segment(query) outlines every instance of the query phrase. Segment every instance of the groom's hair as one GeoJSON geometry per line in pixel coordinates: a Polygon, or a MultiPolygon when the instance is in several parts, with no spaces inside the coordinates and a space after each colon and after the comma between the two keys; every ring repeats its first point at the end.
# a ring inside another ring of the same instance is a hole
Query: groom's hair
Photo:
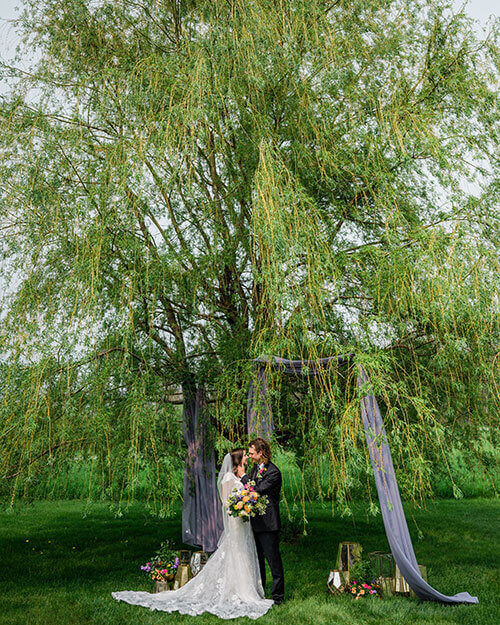
{"type": "Polygon", "coordinates": [[[269,462],[272,456],[270,444],[264,439],[259,437],[253,439],[249,442],[249,446],[253,446],[257,452],[262,453],[263,457],[269,462]]]}
{"type": "Polygon", "coordinates": [[[236,448],[229,452],[232,459],[233,472],[236,472],[236,469],[241,462],[243,457],[244,452],[244,448],[236,448]]]}

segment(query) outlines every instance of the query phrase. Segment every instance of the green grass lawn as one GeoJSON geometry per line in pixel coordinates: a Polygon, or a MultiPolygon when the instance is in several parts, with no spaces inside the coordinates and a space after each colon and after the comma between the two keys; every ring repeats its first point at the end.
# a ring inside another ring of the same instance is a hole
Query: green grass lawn
{"type": "MultiPolygon", "coordinates": [[[[152,519],[136,504],[121,518],[114,518],[106,504],[94,504],[85,516],[83,503],[76,501],[38,502],[28,507],[19,506],[13,512],[0,512],[0,549],[2,564],[0,571],[0,625],[71,625],[177,623],[202,625],[222,621],[211,615],[192,617],[155,611],[115,601],[111,596],[112,591],[131,589],[152,590],[150,583],[140,575],[139,567],[167,537],[177,540],[180,534],[180,516],[166,520],[152,519]]],[[[500,621],[499,598],[499,520],[500,504],[497,500],[476,499],[429,503],[426,510],[405,506],[419,564],[427,565],[429,582],[442,593],[451,594],[465,590],[479,597],[479,605],[447,606],[400,597],[356,601],[347,596],[329,597],[326,591],[326,579],[334,562],[339,540],[352,540],[361,542],[365,551],[388,549],[381,519],[359,515],[354,519],[331,518],[329,505],[314,504],[309,507],[308,536],[301,537],[295,545],[284,545],[283,550],[286,584],[286,603],[274,608],[258,621],[261,625],[318,623],[361,624],[486,624],[497,625],[500,621]]],[[[245,618],[237,621],[253,622],[245,618]]]]}

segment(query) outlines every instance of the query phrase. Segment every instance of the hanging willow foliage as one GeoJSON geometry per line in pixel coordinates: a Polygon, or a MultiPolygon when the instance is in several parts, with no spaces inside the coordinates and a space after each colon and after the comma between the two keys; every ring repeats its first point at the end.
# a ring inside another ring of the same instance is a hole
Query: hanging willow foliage
{"type": "MultiPolygon", "coordinates": [[[[483,40],[476,36],[471,20],[441,0],[272,1],[266,0],[121,2],[100,0],[27,0],[17,27],[25,36],[16,67],[2,66],[12,90],[1,99],[1,225],[2,275],[0,493],[10,501],[38,490],[49,495],[58,479],[85,462],[88,497],[147,498],[155,511],[166,514],[179,494],[182,457],[178,389],[205,384],[212,401],[209,414],[214,444],[220,452],[232,442],[244,442],[244,411],[253,358],[264,354],[305,359],[351,353],[365,365],[380,397],[405,495],[415,499],[430,492],[432,463],[444,463],[449,445],[463,446],[475,464],[482,462],[480,440],[494,436],[498,409],[498,252],[499,234],[496,84],[497,24],[483,40]]],[[[293,451],[301,472],[293,477],[302,496],[328,496],[346,510],[356,488],[369,486],[357,397],[351,370],[332,370],[300,384],[269,372],[278,444],[293,451]]]]}

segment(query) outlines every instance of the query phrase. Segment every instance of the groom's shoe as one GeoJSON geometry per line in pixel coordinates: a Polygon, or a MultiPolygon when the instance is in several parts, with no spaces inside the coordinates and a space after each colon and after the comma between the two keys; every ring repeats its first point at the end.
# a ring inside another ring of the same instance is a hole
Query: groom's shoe
{"type": "Polygon", "coordinates": [[[283,603],[283,599],[275,599],[273,600],[274,604],[274,605],[278,606],[282,604],[283,603]]]}

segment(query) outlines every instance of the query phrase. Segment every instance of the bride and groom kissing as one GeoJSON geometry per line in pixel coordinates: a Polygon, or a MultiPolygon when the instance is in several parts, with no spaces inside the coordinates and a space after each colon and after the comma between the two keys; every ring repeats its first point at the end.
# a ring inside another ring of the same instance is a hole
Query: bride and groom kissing
{"type": "Polygon", "coordinates": [[[279,548],[281,527],[279,505],[282,478],[280,470],[271,460],[272,455],[269,443],[259,436],[249,442],[248,455],[242,447],[234,449],[224,457],[217,481],[224,527],[216,549],[200,572],[187,583],[177,590],[152,593],[137,591],[112,592],[114,599],[156,610],[194,615],[209,612],[225,619],[245,616],[255,619],[266,613],[272,606],[282,604],[284,597],[284,572],[279,548]],[[252,487],[260,495],[265,495],[268,501],[264,514],[251,517],[249,522],[229,514],[225,503],[235,491],[244,490],[249,481],[256,484],[252,487]],[[272,599],[266,599],[264,593],[266,578],[266,559],[272,574],[272,599]],[[254,461],[251,473],[247,474],[247,459],[254,461]]]}

